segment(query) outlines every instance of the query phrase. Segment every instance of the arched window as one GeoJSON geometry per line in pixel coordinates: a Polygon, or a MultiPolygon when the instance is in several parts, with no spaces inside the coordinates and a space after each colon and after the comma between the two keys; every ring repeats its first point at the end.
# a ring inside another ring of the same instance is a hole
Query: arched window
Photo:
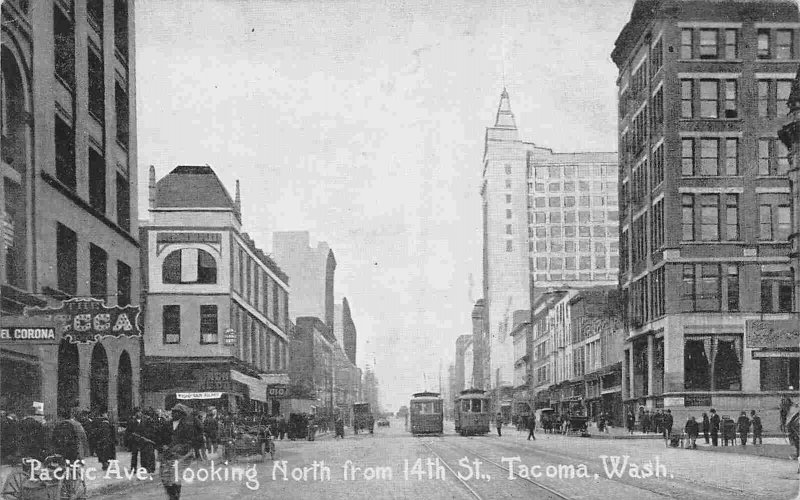
{"type": "Polygon", "coordinates": [[[162,282],[166,284],[215,284],[217,281],[217,269],[216,262],[213,256],[204,250],[191,248],[172,251],[165,259],[162,268],[162,282]]]}

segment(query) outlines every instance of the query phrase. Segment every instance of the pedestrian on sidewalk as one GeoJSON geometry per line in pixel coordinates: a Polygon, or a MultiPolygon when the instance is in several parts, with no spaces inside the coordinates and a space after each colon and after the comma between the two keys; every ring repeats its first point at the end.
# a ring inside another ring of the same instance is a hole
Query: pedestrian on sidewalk
{"type": "Polygon", "coordinates": [[[137,407],[133,409],[133,414],[127,423],[125,430],[125,440],[124,444],[131,454],[130,469],[134,471],[138,469],[140,450],[140,445],[143,423],[143,416],[140,408],[137,407]]]}
{"type": "Polygon", "coordinates": [[[529,431],[528,435],[527,440],[532,440],[530,439],[536,440],[534,433],[535,428],[536,424],[536,420],[535,415],[532,414],[527,417],[527,427],[529,431]]]}
{"type": "Polygon", "coordinates": [[[285,417],[281,415],[277,423],[277,428],[280,440],[283,440],[287,432],[287,423],[285,417]]]}
{"type": "Polygon", "coordinates": [[[118,443],[117,436],[116,427],[109,419],[108,412],[102,412],[99,419],[95,424],[96,451],[98,460],[102,466],[102,470],[106,471],[110,460],[116,460],[116,447],[118,443]]]}
{"type": "Polygon", "coordinates": [[[632,435],[634,431],[635,425],[635,416],[632,410],[629,410],[626,420],[627,428],[629,432],[630,435],[632,435]]]}
{"type": "Polygon", "coordinates": [[[717,414],[715,409],[711,407],[710,411],[711,415],[710,420],[710,430],[711,436],[712,446],[718,446],[718,437],[720,429],[720,418],[717,414]]]}
{"type": "Polygon", "coordinates": [[[18,451],[20,457],[28,457],[43,461],[47,455],[48,451],[48,433],[46,428],[43,408],[38,406],[32,405],[29,411],[29,415],[25,416],[20,422],[18,428],[18,451]]]}
{"type": "Polygon", "coordinates": [[[141,467],[145,468],[150,474],[154,473],[156,468],[155,454],[155,450],[159,429],[159,421],[154,409],[149,406],[143,413],[141,429],[140,433],[141,437],[139,442],[140,450],[140,457],[141,467]]]}
{"type": "Polygon", "coordinates": [[[502,435],[501,431],[503,418],[501,413],[498,413],[496,417],[496,427],[498,436],[501,437],[502,435]]]}
{"type": "Polygon", "coordinates": [[[760,417],[757,415],[755,410],[751,410],[751,421],[753,437],[753,444],[763,444],[763,440],[762,435],[763,429],[760,417]]]}
{"type": "Polygon", "coordinates": [[[690,416],[686,423],[684,431],[686,432],[688,439],[687,448],[697,449],[696,442],[699,432],[699,426],[694,416],[690,416]]]}
{"type": "Polygon", "coordinates": [[[742,446],[746,446],[747,438],[750,428],[751,423],[745,411],[742,411],[740,416],[737,422],[738,432],[740,436],[741,444],[742,446]]]}
{"type": "Polygon", "coordinates": [[[705,443],[705,444],[709,444],[709,438],[710,422],[707,413],[703,413],[703,416],[702,427],[705,443]]]}
{"type": "Polygon", "coordinates": [[[666,413],[662,414],[662,425],[664,438],[668,438],[671,434],[672,429],[674,421],[670,409],[666,409],[666,413]]]}
{"type": "Polygon", "coordinates": [[[651,421],[651,416],[649,411],[645,411],[641,420],[642,424],[642,432],[646,434],[649,433],[650,429],[651,421]]]}
{"type": "MultiPolygon", "coordinates": [[[[786,432],[786,422],[789,412],[793,405],[791,398],[787,395],[783,395],[780,401],[780,428],[781,432],[786,432]]],[[[793,390],[792,385],[788,389],[793,390]]]]}
{"type": "Polygon", "coordinates": [[[219,432],[219,424],[216,409],[211,406],[210,412],[206,417],[203,423],[203,428],[206,440],[206,453],[215,453],[217,445],[219,432]]]}
{"type": "Polygon", "coordinates": [[[195,427],[195,435],[196,437],[193,446],[196,460],[203,461],[207,459],[205,448],[206,446],[204,428],[204,413],[200,413],[192,416],[195,427]]]}

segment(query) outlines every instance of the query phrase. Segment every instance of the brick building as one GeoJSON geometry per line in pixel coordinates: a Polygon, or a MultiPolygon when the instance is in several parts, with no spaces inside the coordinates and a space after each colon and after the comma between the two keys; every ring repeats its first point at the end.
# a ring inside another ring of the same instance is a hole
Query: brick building
{"type": "Polygon", "coordinates": [[[142,222],[141,233],[142,282],[145,298],[144,374],[145,404],[157,408],[169,408],[179,399],[185,404],[202,408],[211,405],[227,411],[281,412],[280,401],[268,397],[268,385],[288,383],[290,321],[288,317],[289,297],[288,277],[242,230],[238,181],[234,200],[209,166],[178,166],[156,183],[154,168],[150,168],[149,220],[142,222]]]}
{"type": "MultiPolygon", "coordinates": [[[[134,14],[134,0],[32,2],[25,0],[2,1],[2,75],[0,117],[2,136],[0,169],[0,315],[21,316],[27,307],[61,307],[69,300],[95,298],[97,308],[131,304],[138,307],[138,240],[136,196],[137,186],[134,14]]],[[[34,399],[43,402],[48,417],[74,406],[122,415],[139,402],[139,362],[141,342],[139,336],[107,336],[98,341],[93,339],[79,345],[64,339],[59,346],[4,346],[0,351],[3,372],[0,407],[26,412],[34,399]]]]}
{"type": "Polygon", "coordinates": [[[677,422],[714,406],[721,413],[760,409],[766,429],[776,429],[778,401],[782,392],[798,385],[797,353],[764,352],[759,333],[752,331],[753,321],[790,321],[793,295],[789,258],[790,211],[787,151],[776,135],[784,118],[784,108],[800,58],[800,26],[796,2],[779,0],[747,2],[729,0],[647,1],[636,1],[631,18],[618,37],[611,57],[619,68],[620,285],[626,294],[625,399],[631,407],[670,408],[677,422]]]}

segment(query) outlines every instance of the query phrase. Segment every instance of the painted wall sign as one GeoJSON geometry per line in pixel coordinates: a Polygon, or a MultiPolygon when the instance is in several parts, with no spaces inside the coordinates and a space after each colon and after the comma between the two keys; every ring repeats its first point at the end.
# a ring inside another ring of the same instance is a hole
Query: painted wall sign
{"type": "Polygon", "coordinates": [[[2,318],[2,323],[0,326],[0,344],[23,345],[38,344],[36,345],[49,344],[56,345],[60,343],[61,339],[61,330],[55,322],[47,320],[43,318],[30,318],[18,316],[8,316],[2,318]]]}
{"type": "Polygon", "coordinates": [[[237,334],[235,330],[229,328],[225,330],[223,340],[225,346],[231,346],[236,345],[237,341],[237,334]]]}
{"type": "Polygon", "coordinates": [[[176,393],[176,398],[180,400],[208,399],[218,399],[222,396],[223,392],[188,392],[184,393],[176,393]]]}
{"type": "Polygon", "coordinates": [[[24,313],[26,317],[38,317],[54,321],[63,327],[63,337],[69,339],[71,343],[94,343],[104,337],[133,337],[142,336],[138,324],[138,319],[140,312],[140,306],[119,306],[107,307],[102,300],[91,298],[76,298],[63,301],[61,306],[53,308],[41,308],[31,307],[25,308],[24,313]]]}
{"type": "Polygon", "coordinates": [[[156,239],[157,243],[212,243],[217,244],[221,243],[221,233],[197,232],[159,232],[156,239]]]}
{"type": "Polygon", "coordinates": [[[746,325],[745,346],[749,348],[785,348],[798,347],[800,344],[800,327],[796,318],[792,320],[773,320],[769,321],[761,320],[747,320],[746,325]]]}

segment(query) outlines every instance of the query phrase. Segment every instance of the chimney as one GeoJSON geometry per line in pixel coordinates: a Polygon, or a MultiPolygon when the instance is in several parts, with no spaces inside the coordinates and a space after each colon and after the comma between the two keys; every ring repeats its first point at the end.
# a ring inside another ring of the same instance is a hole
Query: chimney
{"type": "Polygon", "coordinates": [[[149,209],[155,209],[156,191],[155,170],[152,164],[149,169],[149,209]]]}
{"type": "Polygon", "coordinates": [[[238,216],[241,220],[241,204],[240,187],[240,183],[238,179],[236,180],[235,195],[235,209],[238,216]]]}

